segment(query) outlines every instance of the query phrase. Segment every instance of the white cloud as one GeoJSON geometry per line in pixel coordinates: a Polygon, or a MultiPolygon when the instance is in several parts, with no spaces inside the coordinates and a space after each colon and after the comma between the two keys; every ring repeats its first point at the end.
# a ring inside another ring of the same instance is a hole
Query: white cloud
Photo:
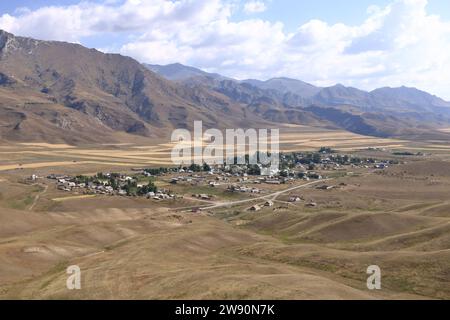
{"type": "Polygon", "coordinates": [[[33,11],[23,9],[14,16],[6,14],[0,16],[0,27],[16,34],[54,40],[72,40],[103,33],[138,32],[144,32],[153,28],[162,28],[166,25],[168,30],[177,29],[192,23],[199,24],[205,24],[219,17],[227,17],[230,13],[229,6],[224,4],[219,0],[181,0],[174,2],[167,0],[127,0],[122,2],[107,0],[101,4],[83,1],[76,5],[64,6],[46,6],[33,11]]]}
{"type": "Polygon", "coordinates": [[[109,1],[102,3],[83,2],[77,5],[44,7],[34,11],[22,10],[10,15],[6,14],[0,16],[0,27],[16,34],[40,38],[82,42],[87,37],[109,34],[123,35],[120,52],[144,62],[163,63],[181,62],[232,77],[265,79],[276,76],[286,76],[301,79],[319,85],[331,85],[337,82],[366,89],[384,86],[415,86],[450,99],[450,22],[426,12],[427,0],[393,0],[387,7],[369,7],[365,21],[361,25],[332,24],[319,20],[312,20],[298,27],[295,32],[285,32],[282,22],[271,22],[258,19],[231,20],[237,1],[209,0],[128,0],[124,1],[109,1]]]}
{"type": "Polygon", "coordinates": [[[245,3],[244,8],[244,12],[248,14],[259,13],[263,12],[267,10],[266,4],[264,2],[260,1],[256,1],[252,0],[245,3]]]}

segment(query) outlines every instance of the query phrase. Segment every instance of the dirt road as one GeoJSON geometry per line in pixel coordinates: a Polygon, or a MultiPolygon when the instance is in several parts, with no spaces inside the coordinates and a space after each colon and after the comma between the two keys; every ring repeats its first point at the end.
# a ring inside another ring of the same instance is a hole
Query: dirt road
{"type": "Polygon", "coordinates": [[[251,202],[258,200],[272,200],[276,199],[279,195],[295,190],[326,181],[333,180],[332,178],[327,178],[329,179],[323,179],[316,181],[311,182],[297,186],[288,188],[284,190],[279,191],[266,195],[254,198],[247,199],[234,201],[217,203],[211,206],[206,207],[202,207],[203,210],[208,209],[213,209],[221,207],[230,207],[235,205],[239,205],[244,203],[251,202]]]}

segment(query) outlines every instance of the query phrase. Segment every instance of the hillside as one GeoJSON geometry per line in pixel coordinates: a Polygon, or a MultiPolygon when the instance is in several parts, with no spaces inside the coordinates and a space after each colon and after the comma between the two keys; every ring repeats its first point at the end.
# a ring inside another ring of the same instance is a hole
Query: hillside
{"type": "Polygon", "coordinates": [[[318,87],[303,81],[284,77],[274,78],[264,81],[253,79],[249,79],[240,81],[225,77],[215,73],[208,73],[197,68],[196,68],[177,63],[164,66],[160,65],[147,65],[149,69],[170,80],[181,80],[187,83],[198,83],[200,78],[204,82],[215,83],[215,85],[222,80],[232,81],[238,84],[250,86],[257,89],[262,90],[265,94],[283,96],[288,94],[297,96],[302,98],[305,104],[321,104],[329,106],[339,106],[348,105],[362,109],[376,111],[386,110],[397,111],[422,111],[449,114],[450,103],[440,98],[415,88],[409,88],[404,86],[396,88],[386,87],[376,89],[370,92],[351,87],[347,87],[341,84],[337,84],[330,87],[318,87]]]}
{"type": "Polygon", "coordinates": [[[40,41],[16,36],[2,31],[0,35],[0,113],[2,117],[1,136],[14,140],[32,140],[80,142],[117,140],[121,138],[116,133],[137,135],[147,137],[163,135],[175,128],[192,126],[194,120],[203,120],[206,126],[240,126],[248,122],[254,124],[258,120],[247,116],[242,108],[223,95],[201,88],[191,88],[171,82],[152,72],[133,59],[115,54],[107,54],[75,44],[56,42],[40,41]]]}
{"type": "MultiPolygon", "coordinates": [[[[436,137],[436,128],[448,127],[450,123],[450,103],[416,89],[380,89],[369,93],[364,91],[339,85],[328,88],[319,88],[298,80],[283,78],[272,79],[264,82],[255,80],[239,81],[178,64],[166,66],[144,65],[131,58],[116,54],[108,54],[76,44],[19,37],[0,30],[0,141],[28,141],[63,142],[74,144],[145,140],[150,137],[166,137],[176,128],[191,128],[195,120],[202,120],[205,127],[230,128],[267,127],[294,124],[344,129],[356,133],[383,137],[412,135],[416,137],[436,137]]],[[[447,133],[439,133],[439,137],[447,137],[447,133]]]]}
{"type": "Polygon", "coordinates": [[[414,88],[381,88],[369,92],[340,84],[334,86],[321,88],[299,80],[286,78],[274,78],[264,81],[251,79],[241,81],[230,79],[223,79],[215,74],[210,74],[198,69],[177,64],[159,67],[153,70],[160,71],[162,76],[166,76],[170,72],[178,74],[182,72],[185,76],[177,81],[192,88],[205,87],[225,95],[234,101],[241,103],[254,113],[271,122],[316,125],[341,128],[359,134],[383,137],[396,137],[416,139],[449,139],[448,135],[435,129],[440,128],[447,128],[450,124],[450,103],[428,93],[414,88]]]}

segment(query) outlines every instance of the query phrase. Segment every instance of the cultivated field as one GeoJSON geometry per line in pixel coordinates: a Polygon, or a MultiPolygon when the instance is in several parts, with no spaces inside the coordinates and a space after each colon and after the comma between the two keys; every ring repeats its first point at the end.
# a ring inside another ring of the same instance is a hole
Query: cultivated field
{"type": "MultiPolygon", "coordinates": [[[[43,177],[49,174],[93,174],[97,172],[130,172],[134,168],[169,165],[171,145],[164,141],[156,141],[149,145],[120,144],[95,146],[78,146],[39,144],[3,144],[0,149],[0,298],[65,299],[135,299],[450,299],[450,145],[440,142],[414,142],[366,137],[344,132],[328,132],[305,127],[300,133],[282,132],[282,150],[315,150],[323,146],[358,155],[400,160],[404,163],[381,170],[359,169],[325,173],[329,179],[312,183],[297,181],[287,185],[261,186],[266,191],[259,195],[228,194],[223,187],[212,188],[182,184],[170,187],[183,199],[156,201],[143,198],[97,195],[69,194],[59,190],[47,178],[25,183],[25,179],[33,174],[43,177]],[[82,289],[70,291],[66,287],[66,267],[77,264],[82,269],[82,289]],[[376,264],[380,266],[382,274],[382,290],[368,290],[366,286],[366,267],[376,264]],[[275,204],[256,212],[247,210],[254,204],[264,204],[269,199],[275,204]],[[215,198],[207,201],[192,198],[192,193],[211,193],[215,198]],[[413,156],[394,155],[392,151],[422,152],[413,156]],[[324,183],[341,186],[330,190],[316,189],[324,183]],[[299,196],[303,200],[295,204],[288,201],[291,196],[299,196]],[[206,207],[202,212],[190,212],[192,207],[206,207]]],[[[167,187],[170,176],[156,180],[158,186],[167,187]]]]}
{"type": "MultiPolygon", "coordinates": [[[[63,144],[25,143],[1,146],[0,171],[31,169],[50,168],[55,171],[58,167],[82,172],[88,167],[95,169],[104,166],[121,169],[125,167],[164,166],[170,164],[170,155],[172,148],[175,144],[159,140],[151,141],[148,146],[130,144],[108,144],[92,146],[81,146],[75,147],[63,144]]],[[[425,142],[414,144],[410,142],[392,139],[385,139],[363,136],[343,131],[335,131],[298,126],[294,128],[282,130],[280,136],[280,149],[287,152],[294,151],[300,151],[315,150],[323,146],[331,147],[344,151],[372,148],[407,149],[450,152],[450,146],[446,144],[438,144],[431,142],[425,142]]]]}

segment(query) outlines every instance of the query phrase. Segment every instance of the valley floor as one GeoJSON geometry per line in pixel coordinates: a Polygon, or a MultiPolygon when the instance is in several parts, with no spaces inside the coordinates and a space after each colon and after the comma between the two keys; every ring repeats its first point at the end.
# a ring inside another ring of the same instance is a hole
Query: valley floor
{"type": "MultiPolygon", "coordinates": [[[[418,157],[402,158],[406,163],[383,170],[333,176],[333,184],[341,184],[346,187],[320,191],[314,184],[302,186],[305,182],[276,187],[263,198],[255,197],[245,201],[241,198],[231,198],[217,190],[217,199],[203,204],[189,197],[192,188],[179,186],[178,192],[185,193],[186,199],[156,202],[146,199],[106,196],[89,197],[64,194],[44,180],[25,184],[22,180],[32,174],[43,176],[58,171],[66,174],[91,173],[102,171],[125,170],[157,161],[165,162],[162,147],[118,146],[105,146],[106,153],[101,148],[42,145],[1,146],[0,173],[0,299],[15,299],[450,299],[450,155],[445,146],[421,146],[389,141],[391,148],[419,149],[428,155],[418,157]],[[81,269],[81,290],[66,290],[66,267],[77,264],[81,269]],[[377,265],[381,268],[382,290],[368,290],[366,286],[368,265],[377,265]],[[269,199],[275,203],[256,212],[247,210],[254,204],[262,204],[269,199]],[[288,203],[288,197],[299,194],[305,200],[299,203],[288,203]],[[189,208],[203,205],[207,209],[194,214],[189,208]],[[305,205],[313,201],[318,205],[312,208],[305,205]]],[[[298,148],[297,142],[286,142],[286,149],[298,148]]],[[[387,156],[385,151],[359,151],[387,156]]]]}

